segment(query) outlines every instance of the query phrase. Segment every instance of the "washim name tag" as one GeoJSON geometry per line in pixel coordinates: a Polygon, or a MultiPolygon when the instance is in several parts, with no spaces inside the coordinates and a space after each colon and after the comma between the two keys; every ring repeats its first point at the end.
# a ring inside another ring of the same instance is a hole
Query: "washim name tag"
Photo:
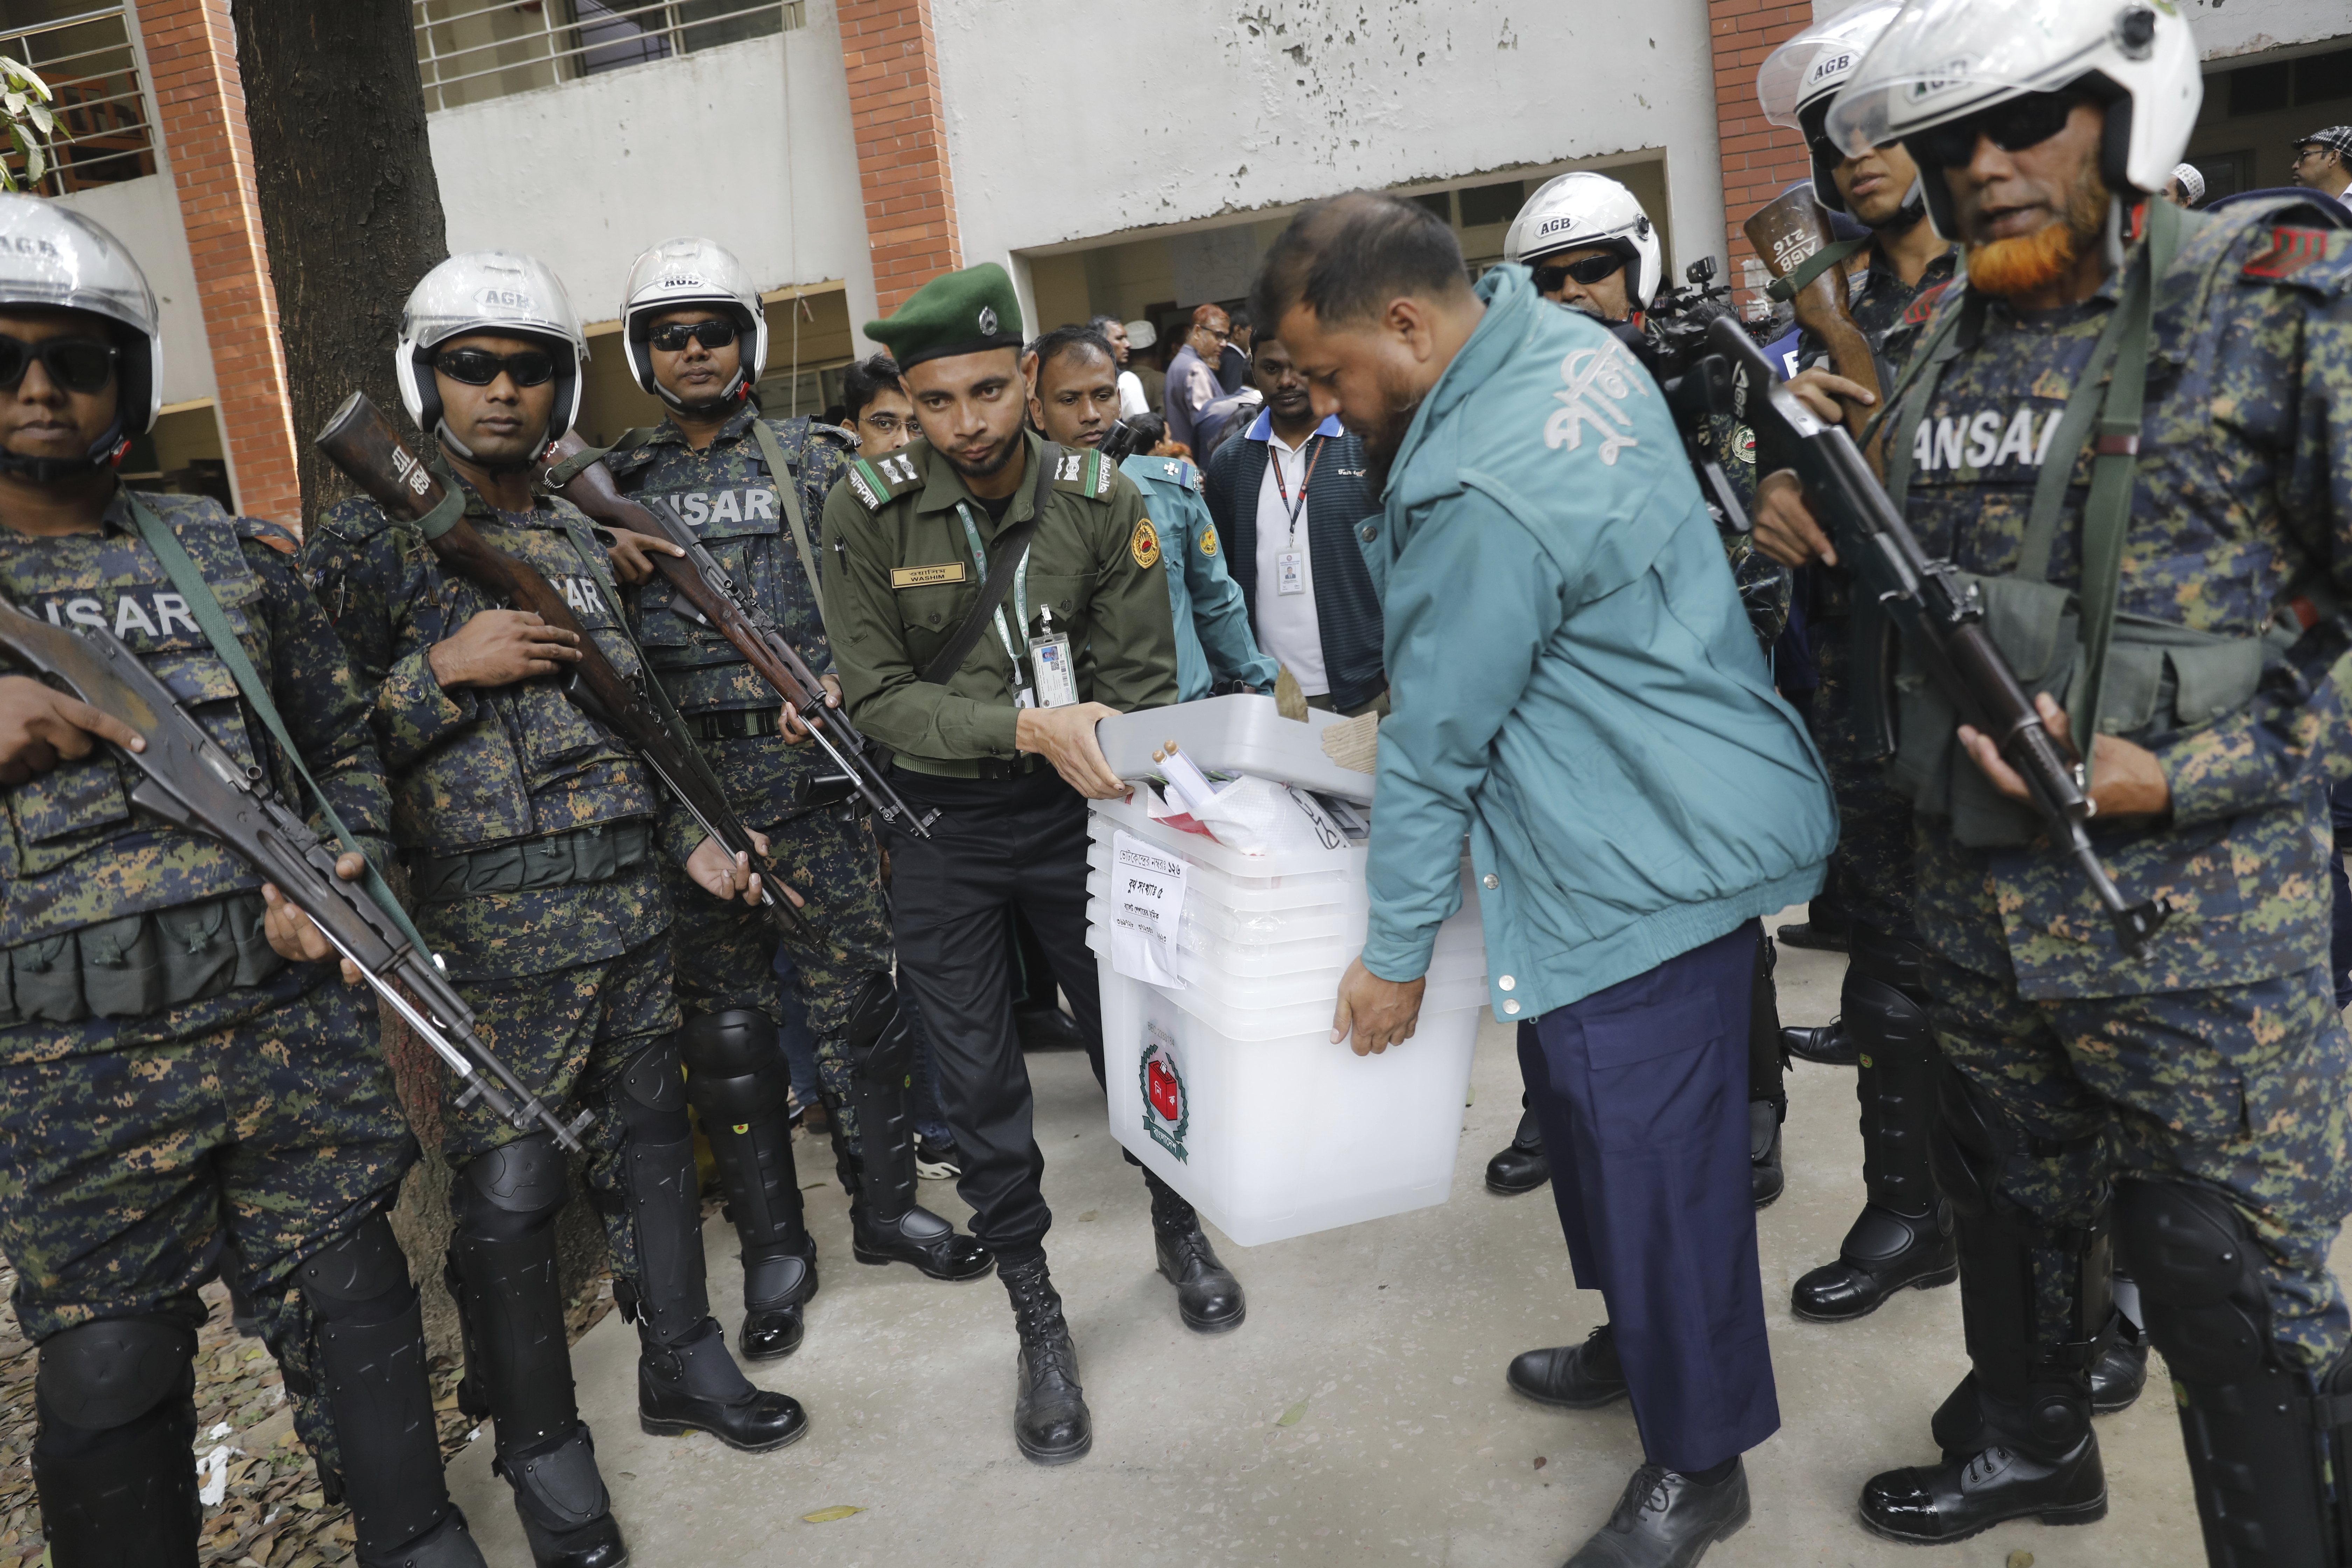
{"type": "Polygon", "coordinates": [[[967,568],[964,563],[954,562],[892,569],[891,581],[894,590],[925,586],[963,583],[967,577],[967,568]]]}

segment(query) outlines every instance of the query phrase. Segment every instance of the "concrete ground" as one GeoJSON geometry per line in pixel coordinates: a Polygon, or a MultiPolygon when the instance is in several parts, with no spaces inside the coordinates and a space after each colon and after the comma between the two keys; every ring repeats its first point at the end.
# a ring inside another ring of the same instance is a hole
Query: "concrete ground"
{"type": "MultiPolygon", "coordinates": [[[[850,1261],[845,1203],[826,1159],[801,1156],[824,1272],[802,1351],[753,1374],[808,1406],[810,1435],[781,1454],[741,1456],[704,1436],[647,1438],[634,1420],[634,1330],[614,1314],[574,1350],[581,1399],[638,1568],[719,1565],[997,1565],[1447,1564],[1454,1568],[1551,1568],[1605,1521],[1641,1451],[1629,1409],[1558,1413],[1512,1395],[1502,1373],[1518,1350],[1580,1340],[1602,1316],[1599,1295],[1574,1291],[1549,1192],[1500,1199],[1483,1189],[1482,1165],[1517,1124],[1520,1087],[1510,1032],[1489,1021],[1482,1031],[1452,1201],[1417,1213],[1253,1249],[1218,1244],[1249,1290],[1249,1321],[1228,1337],[1204,1340],[1183,1330],[1153,1266],[1145,1188],[1106,1131],[1101,1099],[1082,1055],[1033,1057],[1056,1280],[1069,1306],[1097,1433],[1088,1458],[1047,1470],[1021,1458],[1008,1431],[1015,1345],[1003,1293],[993,1279],[957,1287],[850,1261]]],[[[1908,1548],[1867,1536],[1853,1520],[1856,1490],[1874,1470],[1934,1459],[1927,1417],[1964,1371],[1957,1291],[1907,1292],[1863,1322],[1834,1328],[1795,1321],[1786,1306],[1790,1281],[1832,1255],[1862,1199],[1852,1072],[1800,1065],[1791,1072],[1786,1195],[1759,1216],[1763,1276],[1784,1427],[1748,1458],[1756,1510],[1750,1526],[1707,1555],[1707,1567],[2190,1568],[2203,1558],[2161,1368],[2138,1406],[2099,1422],[2112,1505],[2107,1520],[2084,1529],[2012,1524],[1949,1549],[1908,1548]]],[[[450,1472],[494,1565],[529,1562],[486,1429],[450,1472]]],[[[1783,950],[1780,1000],[1788,1023],[1823,1023],[1835,1012],[1842,957],[1783,950]]],[[[715,1218],[706,1231],[714,1297],[731,1333],[739,1309],[733,1234],[715,1218]]],[[[928,1204],[962,1221],[950,1184],[924,1184],[928,1204]]]]}

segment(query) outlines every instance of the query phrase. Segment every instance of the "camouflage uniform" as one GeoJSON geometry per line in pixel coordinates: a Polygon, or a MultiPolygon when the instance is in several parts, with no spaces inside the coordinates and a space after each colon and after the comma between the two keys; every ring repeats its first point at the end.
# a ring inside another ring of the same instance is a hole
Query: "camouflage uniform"
{"type": "MultiPolygon", "coordinates": [[[[259,926],[259,877],[217,841],[170,826],[125,798],[142,775],[104,750],[4,789],[9,827],[0,845],[0,1249],[19,1270],[13,1303],[25,1333],[37,1344],[92,1322],[181,1341],[184,1358],[207,1314],[197,1288],[225,1268],[239,1275],[295,1399],[297,1428],[339,1496],[349,1438],[365,1454],[382,1454],[368,1434],[337,1434],[320,1369],[322,1317],[296,1272],[381,1216],[416,1152],[378,1047],[373,994],[341,984],[332,964],[289,964],[271,950],[259,926]]],[[[212,500],[157,494],[141,498],[175,532],[212,586],[321,788],[372,855],[383,853],[388,802],[364,708],[330,628],[287,560],[294,539],[268,522],[231,518],[212,500]]],[[[127,498],[118,493],[100,532],[40,539],[0,528],[0,592],[33,616],[113,630],[184,700],[216,741],[242,762],[260,762],[280,798],[314,806],[290,762],[269,741],[157,560],[131,527],[127,498]]],[[[70,1551],[78,1526],[50,1495],[50,1532],[60,1552],[70,1551]]],[[[173,1468],[184,1478],[194,1413],[188,1405],[173,1468]]],[[[57,1412],[45,1359],[43,1430],[53,1432],[57,1412]]],[[[425,1400],[421,1360],[411,1359],[415,1400],[425,1400]]],[[[402,1270],[389,1290],[415,1301],[402,1270]]]]}

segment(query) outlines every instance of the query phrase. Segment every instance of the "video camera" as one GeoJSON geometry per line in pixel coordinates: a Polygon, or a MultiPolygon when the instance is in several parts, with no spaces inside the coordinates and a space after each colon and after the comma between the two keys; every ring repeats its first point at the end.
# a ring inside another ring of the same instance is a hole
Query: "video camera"
{"type": "Polygon", "coordinates": [[[1716,524],[1722,532],[1748,532],[1751,522],[1720,465],[1699,440],[1714,417],[1740,422],[1748,392],[1732,363],[1708,339],[1710,325],[1720,319],[1740,325],[1731,309],[1718,302],[1731,295],[1729,285],[1713,286],[1718,265],[1712,257],[1696,259],[1685,269],[1686,285],[1661,294],[1647,313],[1643,328],[1622,323],[1611,329],[1658,383],[1665,397],[1716,524]]]}

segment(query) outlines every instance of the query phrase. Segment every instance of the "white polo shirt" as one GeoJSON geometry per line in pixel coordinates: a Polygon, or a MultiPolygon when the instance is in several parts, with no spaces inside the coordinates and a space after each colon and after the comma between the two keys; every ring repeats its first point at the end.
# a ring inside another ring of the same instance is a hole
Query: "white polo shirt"
{"type": "Polygon", "coordinates": [[[1255,566],[1256,637],[1261,650],[1291,670],[1305,696],[1328,695],[1329,689],[1317,614],[1305,489],[1309,465],[1317,449],[1343,432],[1335,416],[1328,418],[1297,447],[1287,446],[1272,429],[1270,411],[1262,411],[1244,437],[1265,444],[1269,457],[1257,500],[1255,566]]]}

